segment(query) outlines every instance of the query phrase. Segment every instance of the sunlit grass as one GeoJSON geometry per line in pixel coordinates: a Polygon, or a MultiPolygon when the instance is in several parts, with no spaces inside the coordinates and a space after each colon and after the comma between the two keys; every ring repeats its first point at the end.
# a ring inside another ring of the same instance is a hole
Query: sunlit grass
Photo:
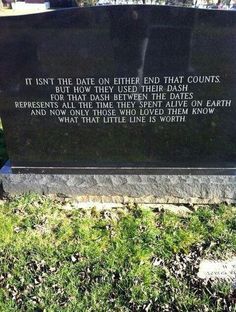
{"type": "Polygon", "coordinates": [[[80,209],[68,210],[63,199],[30,194],[1,202],[0,226],[0,311],[7,311],[203,311],[233,311],[233,302],[229,300],[232,291],[230,283],[206,283],[196,277],[200,258],[223,258],[233,255],[236,249],[236,223],[234,207],[225,205],[201,208],[183,217],[172,213],[141,208],[136,206],[112,210],[100,211],[95,208],[84,210],[80,209]]]}

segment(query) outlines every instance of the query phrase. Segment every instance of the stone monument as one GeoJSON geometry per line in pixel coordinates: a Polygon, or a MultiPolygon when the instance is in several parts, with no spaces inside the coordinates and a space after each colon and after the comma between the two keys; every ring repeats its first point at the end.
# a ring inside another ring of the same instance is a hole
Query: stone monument
{"type": "Polygon", "coordinates": [[[231,202],[235,200],[236,146],[236,108],[235,104],[236,96],[236,12],[153,5],[125,5],[66,9],[33,15],[0,18],[1,33],[0,64],[0,90],[1,114],[13,175],[3,175],[3,182],[10,190],[19,187],[20,178],[30,180],[28,189],[38,190],[32,180],[45,183],[38,187],[44,192],[59,191],[60,178],[64,181],[64,191],[70,193],[114,196],[123,194],[140,198],[153,198],[149,201],[160,201],[185,202],[191,200],[199,202],[224,200],[231,202]]]}

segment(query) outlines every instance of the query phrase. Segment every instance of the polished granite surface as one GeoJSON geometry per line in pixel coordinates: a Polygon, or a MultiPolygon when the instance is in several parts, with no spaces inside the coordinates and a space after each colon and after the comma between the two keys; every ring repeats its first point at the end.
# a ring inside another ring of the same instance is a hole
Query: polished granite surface
{"type": "Polygon", "coordinates": [[[236,88],[236,12],[160,6],[127,5],[64,9],[50,12],[23,16],[0,17],[1,32],[0,63],[0,95],[1,115],[7,142],[8,152],[15,172],[97,172],[136,172],[177,172],[183,169],[180,173],[202,172],[208,170],[218,173],[223,169],[234,174],[236,162],[236,88]]]}

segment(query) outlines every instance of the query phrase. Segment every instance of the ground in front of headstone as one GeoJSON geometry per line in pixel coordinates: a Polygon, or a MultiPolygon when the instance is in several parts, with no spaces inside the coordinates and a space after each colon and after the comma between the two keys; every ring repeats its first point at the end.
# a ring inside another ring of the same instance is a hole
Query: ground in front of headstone
{"type": "Polygon", "coordinates": [[[0,311],[9,311],[202,311],[235,311],[235,271],[236,229],[235,206],[223,205],[199,206],[147,205],[139,206],[131,202],[124,204],[106,204],[82,203],[63,196],[41,196],[32,194],[2,199],[0,205],[0,311]],[[208,264],[214,260],[214,267],[208,264]]]}

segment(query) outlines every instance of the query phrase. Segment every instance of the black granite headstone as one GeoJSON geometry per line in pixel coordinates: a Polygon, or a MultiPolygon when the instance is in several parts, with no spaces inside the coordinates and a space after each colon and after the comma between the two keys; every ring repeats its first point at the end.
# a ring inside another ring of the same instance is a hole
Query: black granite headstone
{"type": "Polygon", "coordinates": [[[192,8],[141,5],[137,6],[128,5],[66,9],[33,15],[0,18],[1,39],[0,56],[0,91],[1,115],[13,172],[94,173],[204,173],[235,174],[236,170],[236,17],[236,11],[204,10],[192,8]]]}

